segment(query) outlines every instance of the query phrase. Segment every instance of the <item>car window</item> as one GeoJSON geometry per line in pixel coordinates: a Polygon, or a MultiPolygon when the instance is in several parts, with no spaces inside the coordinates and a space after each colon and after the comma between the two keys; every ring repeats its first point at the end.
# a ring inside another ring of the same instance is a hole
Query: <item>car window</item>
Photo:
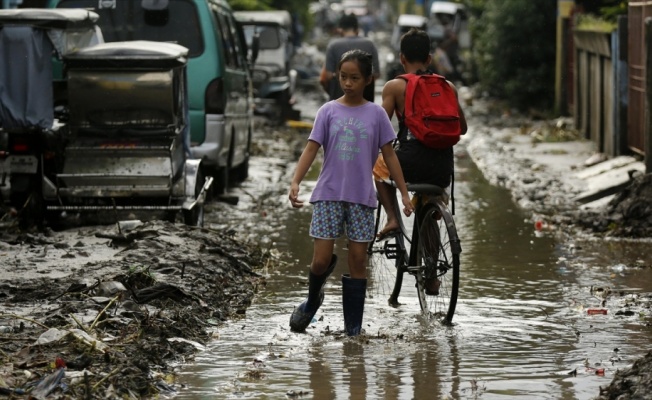
{"type": "Polygon", "coordinates": [[[202,38],[197,8],[191,0],[169,0],[169,7],[164,10],[147,10],[142,8],[140,0],[120,0],[114,2],[115,8],[98,8],[98,0],[63,0],[56,6],[60,8],[82,8],[91,9],[100,15],[98,22],[106,42],[141,40],[146,40],[177,43],[189,49],[189,57],[195,57],[203,53],[204,44],[202,38]]]}
{"type": "Polygon", "coordinates": [[[212,9],[215,15],[219,30],[221,34],[219,35],[223,45],[225,61],[227,66],[234,68],[237,66],[237,54],[235,51],[235,45],[230,28],[225,15],[221,11],[217,6],[213,6],[212,9]]]}
{"type": "Polygon", "coordinates": [[[251,46],[253,36],[255,31],[257,30],[259,37],[259,50],[272,49],[276,49],[280,47],[281,43],[281,39],[279,36],[279,30],[273,27],[269,27],[252,25],[246,25],[243,27],[246,40],[248,45],[251,46]]]}
{"type": "Polygon", "coordinates": [[[231,34],[232,41],[233,45],[234,57],[236,63],[238,67],[244,67],[246,64],[245,56],[244,55],[246,52],[246,45],[241,40],[242,34],[241,36],[240,28],[234,18],[232,14],[225,14],[225,19],[229,27],[231,34]]]}

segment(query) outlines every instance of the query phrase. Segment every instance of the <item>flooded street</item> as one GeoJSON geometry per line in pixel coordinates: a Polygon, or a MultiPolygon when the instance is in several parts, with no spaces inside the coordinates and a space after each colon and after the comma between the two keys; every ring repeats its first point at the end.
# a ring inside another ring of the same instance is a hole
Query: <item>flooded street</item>
{"type": "MultiPolygon", "coordinates": [[[[507,191],[489,184],[460,145],[457,151],[455,190],[455,218],[462,245],[460,294],[452,328],[420,319],[418,301],[410,291],[415,282],[406,276],[399,309],[389,307],[382,296],[367,296],[363,325],[366,335],[350,339],[343,334],[340,275],[347,272],[346,262],[341,260],[326,286],[325,302],[304,335],[290,332],[288,324],[292,310],[307,294],[307,274],[313,246],[308,234],[311,207],[293,210],[287,200],[287,191],[297,155],[280,141],[266,136],[270,150],[252,159],[250,178],[232,193],[240,197],[238,205],[214,204],[206,217],[208,226],[235,230],[238,235],[260,242],[261,246],[278,252],[284,263],[278,268],[267,270],[267,282],[244,317],[217,328],[207,350],[197,355],[194,363],[181,368],[179,381],[189,387],[178,394],[176,398],[283,398],[287,396],[320,399],[475,399],[519,398],[526,399],[591,399],[599,394],[599,387],[608,385],[617,369],[626,367],[647,351],[652,335],[649,319],[649,306],[622,313],[624,304],[652,288],[652,270],[638,267],[651,264],[650,244],[613,241],[563,241],[538,233],[527,215],[518,209],[507,191]],[[589,310],[607,310],[605,314],[590,315],[589,310]]],[[[346,261],[345,241],[336,242],[336,253],[346,261]]],[[[302,187],[302,195],[307,198],[311,183],[307,178],[302,187]]],[[[297,132],[296,139],[304,143],[308,132],[297,132]]]]}

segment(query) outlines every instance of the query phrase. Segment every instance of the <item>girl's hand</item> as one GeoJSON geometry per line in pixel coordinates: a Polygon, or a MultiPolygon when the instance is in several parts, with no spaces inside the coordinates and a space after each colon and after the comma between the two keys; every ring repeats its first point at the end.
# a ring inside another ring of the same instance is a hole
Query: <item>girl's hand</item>
{"type": "Polygon", "coordinates": [[[298,197],[299,189],[299,185],[297,184],[292,184],[290,190],[289,194],[289,198],[291,205],[295,208],[299,208],[303,206],[303,201],[299,200],[298,197]]]}
{"type": "Polygon", "coordinates": [[[404,206],[403,212],[408,218],[414,211],[414,207],[409,197],[409,195],[405,194],[407,195],[402,195],[402,202],[404,206]]]}

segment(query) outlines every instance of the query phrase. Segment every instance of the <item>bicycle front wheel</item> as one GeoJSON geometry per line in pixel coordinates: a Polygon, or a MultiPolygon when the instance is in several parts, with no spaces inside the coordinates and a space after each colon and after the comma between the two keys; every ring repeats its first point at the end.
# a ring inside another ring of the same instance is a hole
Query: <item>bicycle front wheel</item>
{"type": "MultiPolygon", "coordinates": [[[[399,305],[398,298],[402,285],[406,262],[406,255],[404,241],[404,235],[401,233],[391,238],[383,241],[375,240],[369,243],[368,249],[369,267],[367,288],[370,295],[376,297],[387,298],[388,304],[395,307],[399,305]]],[[[375,232],[377,233],[386,225],[387,217],[381,205],[377,208],[375,232]]]]}
{"type": "Polygon", "coordinates": [[[459,284],[460,248],[453,220],[447,208],[430,205],[424,208],[420,222],[418,234],[415,265],[417,266],[415,277],[417,290],[422,313],[427,316],[436,318],[447,324],[451,323],[456,307],[459,284]]]}

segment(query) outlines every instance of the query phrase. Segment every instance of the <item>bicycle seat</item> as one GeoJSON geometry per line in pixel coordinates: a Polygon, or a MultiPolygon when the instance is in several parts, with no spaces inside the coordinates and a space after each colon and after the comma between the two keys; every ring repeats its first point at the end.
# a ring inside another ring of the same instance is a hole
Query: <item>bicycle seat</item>
{"type": "Polygon", "coordinates": [[[436,185],[420,183],[414,184],[407,183],[407,190],[413,192],[420,194],[430,195],[435,196],[440,196],[445,194],[444,189],[436,185]]]}

